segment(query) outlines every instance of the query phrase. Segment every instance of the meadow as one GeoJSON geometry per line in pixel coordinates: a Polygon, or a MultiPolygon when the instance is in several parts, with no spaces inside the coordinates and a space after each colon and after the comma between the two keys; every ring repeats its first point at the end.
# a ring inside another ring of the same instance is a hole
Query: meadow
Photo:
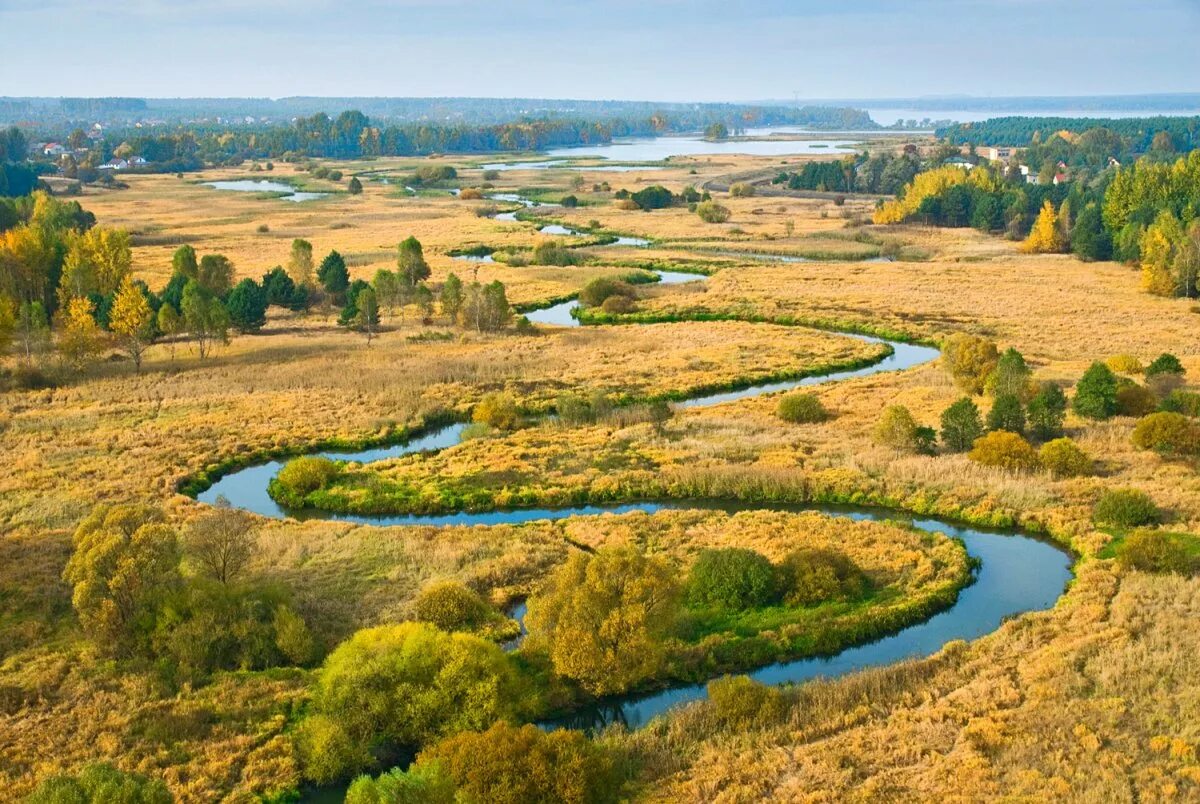
{"type": "MultiPolygon", "coordinates": [[[[412,234],[423,242],[436,284],[450,272],[504,281],[510,302],[534,305],[572,295],[594,278],[624,276],[638,266],[691,264],[712,274],[705,284],[639,287],[633,319],[664,323],[482,334],[390,315],[373,343],[336,325],[334,311],[273,312],[261,334],[237,337],[201,362],[186,343],[152,346],[140,375],[115,359],[60,387],[0,394],[0,587],[0,778],[18,795],[45,777],[99,760],[164,779],[181,801],[276,799],[303,784],[294,733],[310,702],[313,666],[222,672],[204,684],[168,689],[151,667],[113,663],[82,637],[62,575],[74,528],[97,500],[152,502],[182,527],[206,512],[179,488],[211,470],[333,442],[389,441],[446,416],[464,419],[487,393],[505,391],[527,411],[548,411],[563,394],[611,394],[641,401],[871,360],[880,347],[792,322],[883,332],[933,344],[962,331],[1021,349],[1038,379],[1074,383],[1092,361],[1127,352],[1146,362],[1168,350],[1200,377],[1192,304],[1139,293],[1137,272],[1113,263],[1083,264],[1068,256],[1020,254],[1014,244],[970,231],[868,224],[872,201],[713,194],[731,211],[727,223],[708,224],[682,206],[646,212],[621,208],[596,182],[633,190],[658,182],[674,190],[780,164],[778,159],[702,156],[626,173],[519,169],[485,180],[478,159],[384,160],[339,165],[344,172],[371,171],[359,196],[278,162],[270,173],[243,168],[206,172],[202,179],[286,178],[331,196],[302,204],[202,187],[193,176],[130,176],[128,190],[89,190],[80,200],[103,224],[133,231],[135,273],[155,288],[165,285],[177,245],[228,255],[240,276],[256,277],[287,260],[292,238],[309,239],[317,255],[339,249],[356,279],[394,265],[395,243],[412,234]],[[456,166],[456,186],[580,199],[578,208],[536,207],[523,216],[650,239],[649,247],[585,247],[586,264],[564,267],[461,262],[449,252],[476,247],[528,249],[544,238],[529,221],[502,222],[476,214],[488,202],[380,182],[431,163],[456,166]],[[754,254],[812,259],[781,264],[754,254]]],[[[926,426],[961,394],[939,365],[930,365],[813,388],[831,416],[812,425],[783,422],[771,395],[674,413],[664,421],[550,422],[486,433],[449,450],[350,469],[342,482],[322,492],[323,508],[405,510],[417,489],[469,491],[483,507],[669,496],[867,503],[993,525],[1021,525],[1069,547],[1078,558],[1075,580],[1053,609],[1016,618],[977,642],[951,644],[932,657],[790,689],[781,710],[730,726],[711,703],[692,704],[638,731],[610,730],[598,742],[644,759],[630,794],[646,801],[921,800],[935,797],[1162,801],[1200,798],[1194,624],[1200,580],[1135,572],[1102,555],[1114,534],[1092,522],[1093,505],[1105,489],[1138,488],[1153,497],[1171,531],[1200,530],[1200,489],[1193,462],[1134,448],[1132,416],[1096,422],[1068,414],[1066,432],[1097,461],[1092,476],[1065,479],[980,466],[962,455],[908,455],[874,443],[871,433],[884,407],[902,403],[926,426]]],[[[798,545],[844,550],[881,587],[905,602],[965,583],[962,547],[894,524],[856,523],[810,514],[669,511],[484,527],[376,527],[318,519],[254,519],[256,547],[249,571],[256,582],[286,584],[325,652],[359,629],[409,619],[414,598],[431,580],[460,580],[499,609],[528,596],[577,549],[630,544],[686,568],[704,547],[751,547],[775,561],[798,545]]]]}

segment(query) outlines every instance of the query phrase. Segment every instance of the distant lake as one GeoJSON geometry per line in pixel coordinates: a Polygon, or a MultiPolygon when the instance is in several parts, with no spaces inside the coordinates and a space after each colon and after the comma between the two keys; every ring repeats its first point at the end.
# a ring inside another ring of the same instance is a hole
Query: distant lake
{"type": "MultiPolygon", "coordinates": [[[[854,142],[846,140],[733,140],[709,141],[698,135],[676,136],[624,138],[614,140],[611,144],[557,148],[547,151],[549,157],[558,159],[605,158],[613,161],[640,162],[660,161],[677,156],[744,154],[766,156],[776,156],[800,154],[843,154],[855,152],[854,142]]],[[[766,128],[755,130],[760,136],[775,133],[795,133],[796,129],[781,129],[766,128]]]]}
{"type": "Polygon", "coordinates": [[[267,180],[226,180],[224,181],[204,182],[205,186],[213,187],[217,189],[237,192],[272,193],[287,193],[280,200],[299,202],[327,197],[328,193],[298,191],[290,185],[285,183],[267,180]]]}

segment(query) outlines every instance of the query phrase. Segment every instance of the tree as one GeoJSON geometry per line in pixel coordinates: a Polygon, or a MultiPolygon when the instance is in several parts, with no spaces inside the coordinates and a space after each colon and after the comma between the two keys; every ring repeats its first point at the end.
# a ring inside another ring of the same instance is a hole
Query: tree
{"type": "Polygon", "coordinates": [[[534,649],[546,651],[557,674],[574,680],[593,695],[617,694],[659,672],[663,656],[663,639],[674,627],[678,613],[679,590],[674,570],[661,559],[647,557],[633,547],[603,547],[594,554],[573,553],[568,560],[529,601],[526,623],[529,630],[528,644],[534,649]]]}
{"type": "Polygon", "coordinates": [[[308,290],[302,286],[297,286],[285,270],[280,266],[276,266],[264,275],[261,284],[266,297],[267,304],[278,306],[293,310],[302,310],[307,308],[309,300],[308,290]]]}
{"type": "Polygon", "coordinates": [[[918,445],[917,433],[918,425],[909,410],[901,405],[892,405],[884,410],[873,431],[873,438],[877,444],[898,450],[911,452],[917,451],[918,445]]]}
{"type": "Polygon", "coordinates": [[[1029,403],[1027,419],[1032,435],[1039,440],[1045,441],[1056,438],[1062,435],[1067,403],[1066,395],[1058,385],[1050,382],[1044,382],[1039,387],[1038,391],[1029,403]]]}
{"type": "Polygon", "coordinates": [[[521,418],[519,407],[516,400],[511,394],[504,392],[492,392],[484,395],[472,411],[472,420],[477,423],[486,425],[501,430],[515,430],[520,426],[521,418]]]}
{"type": "Polygon", "coordinates": [[[313,250],[311,242],[301,239],[293,239],[290,256],[287,266],[287,272],[296,286],[308,288],[313,286],[313,250]]]}
{"type": "Polygon", "coordinates": [[[131,270],[132,260],[130,235],[125,231],[96,227],[83,232],[67,234],[67,252],[64,258],[59,294],[64,301],[73,296],[84,296],[94,293],[104,296],[114,293],[131,270]]]}
{"type": "Polygon", "coordinates": [[[379,320],[379,311],[375,293],[369,286],[358,291],[355,301],[356,311],[353,320],[353,327],[366,335],[368,346],[378,330],[379,320]]]}
{"type": "Polygon", "coordinates": [[[439,761],[431,761],[414,763],[406,770],[395,768],[374,778],[364,775],[355,779],[346,791],[344,804],[455,804],[455,784],[439,761]]]}
{"type": "Polygon", "coordinates": [[[409,622],[360,630],[328,654],[313,693],[314,710],[340,726],[353,739],[367,746],[382,740],[412,746],[464,730],[481,730],[498,720],[517,715],[522,698],[520,681],[510,661],[496,644],[465,633],[449,634],[426,624],[409,622]]]}
{"type": "Polygon", "coordinates": [[[941,441],[946,449],[956,452],[963,452],[969,450],[973,444],[984,432],[978,408],[969,397],[963,397],[947,407],[941,416],[941,441]]]}
{"type": "Polygon", "coordinates": [[[196,280],[189,280],[184,290],[182,300],[182,315],[185,327],[197,344],[199,357],[202,361],[210,352],[213,342],[228,343],[229,314],[225,307],[215,295],[196,280]]]}
{"type": "Polygon", "coordinates": [[[267,302],[265,290],[250,278],[244,278],[230,292],[225,304],[230,322],[240,333],[258,332],[266,324],[266,314],[267,302]]]}
{"type": "Polygon", "coordinates": [[[73,586],[72,601],[84,630],[102,651],[117,656],[128,656],[146,652],[164,602],[180,587],[178,546],[175,532],[163,523],[161,513],[148,507],[124,505],[114,506],[100,505],[77,528],[72,538],[74,550],[64,569],[63,578],[73,586]]]}
{"type": "Polygon", "coordinates": [[[1108,232],[1104,227],[1100,209],[1096,202],[1087,204],[1076,220],[1071,237],[1071,251],[1084,261],[1102,261],[1112,258],[1112,240],[1108,232]]]}
{"type": "Polygon", "coordinates": [[[379,304],[388,309],[389,314],[394,314],[397,308],[401,306],[405,299],[405,294],[398,276],[395,272],[387,269],[379,269],[376,273],[372,282],[379,304]]]}
{"type": "Polygon", "coordinates": [[[397,265],[400,278],[410,288],[414,287],[420,282],[426,279],[431,275],[431,271],[425,260],[421,243],[415,237],[410,236],[398,245],[397,265]]]}
{"type": "Polygon", "coordinates": [[[1193,220],[1189,225],[1184,236],[1180,240],[1177,245],[1172,266],[1176,290],[1179,295],[1190,298],[1197,295],[1200,282],[1200,222],[1193,220]]]}
{"type": "Polygon", "coordinates": [[[171,304],[164,302],[159,309],[156,322],[158,332],[164,337],[169,339],[172,361],[175,356],[175,340],[174,336],[183,331],[184,325],[183,319],[171,304]]]}
{"type": "Polygon", "coordinates": [[[449,738],[422,752],[411,773],[424,769],[441,768],[452,779],[457,790],[456,801],[485,802],[492,804],[614,804],[621,799],[621,778],[614,760],[601,745],[587,738],[582,732],[564,729],[545,731],[529,723],[520,727],[499,721],[482,733],[464,733],[449,738]]]}
{"type": "Polygon", "coordinates": [[[50,342],[50,328],[44,305],[39,301],[21,302],[18,309],[15,333],[19,349],[27,365],[31,364],[35,358],[45,352],[50,342]]]}
{"type": "Polygon", "coordinates": [[[786,421],[797,423],[815,423],[824,421],[829,417],[829,413],[815,394],[809,393],[792,393],[781,396],[778,407],[778,415],[786,421]]]}
{"type": "Polygon", "coordinates": [[[198,268],[197,280],[199,284],[215,296],[222,297],[229,293],[233,283],[234,267],[230,260],[223,255],[214,254],[212,255],[204,255],[200,260],[198,268]]]}
{"type": "Polygon", "coordinates": [[[114,299],[109,318],[110,328],[135,364],[135,372],[140,372],[144,351],[152,341],[154,334],[155,316],[143,291],[130,277],[126,276],[114,299]]]}
{"type": "Polygon", "coordinates": [[[60,331],[58,348],[65,362],[77,371],[83,371],[102,350],[102,336],[101,331],[94,318],[94,304],[90,299],[77,297],[70,299],[60,316],[60,331]]]}
{"type": "Polygon", "coordinates": [[[427,284],[421,282],[413,291],[412,295],[414,303],[421,312],[424,323],[428,324],[433,314],[434,306],[434,296],[427,284]]]}
{"type": "Polygon", "coordinates": [[[4,296],[0,296],[0,359],[6,355],[13,341],[17,326],[18,305],[13,300],[4,296]]]}
{"type": "Polygon", "coordinates": [[[1003,430],[1020,434],[1024,432],[1025,426],[1025,414],[1019,397],[1013,394],[1006,394],[997,395],[988,414],[987,423],[989,430],[1003,430]]]}
{"type": "Polygon", "coordinates": [[[188,279],[197,279],[199,275],[197,257],[194,247],[185,244],[176,249],[172,257],[172,273],[188,279]]]}
{"type": "Polygon", "coordinates": [[[363,185],[357,176],[354,176],[349,180],[347,188],[350,195],[357,195],[363,193],[363,185]]]}
{"type": "Polygon", "coordinates": [[[769,560],[761,554],[745,548],[702,549],[692,566],[687,583],[687,598],[690,606],[718,608],[733,611],[757,608],[770,604],[776,597],[775,571],[769,560]]]}
{"type": "Polygon", "coordinates": [[[185,554],[194,563],[201,573],[223,584],[228,584],[244,571],[254,553],[256,541],[249,517],[243,512],[233,508],[225,497],[218,497],[214,508],[191,525],[185,534],[184,543],[185,554]]]}
{"type": "Polygon", "coordinates": [[[1046,199],[1028,237],[1022,245],[1022,250],[1028,253],[1057,253],[1062,251],[1064,245],[1058,221],[1058,216],[1051,201],[1046,199]]]}
{"type": "Polygon", "coordinates": [[[1014,396],[1021,400],[1028,398],[1032,373],[1020,352],[1010,346],[998,359],[994,369],[990,372],[985,383],[986,390],[994,397],[1006,395],[1014,396]]]}
{"type": "Polygon", "coordinates": [[[1162,411],[1149,414],[1138,421],[1131,435],[1131,439],[1135,446],[1144,449],[1154,450],[1167,455],[1194,455],[1200,452],[1200,426],[1192,418],[1177,412],[1162,411]]]}
{"type": "Polygon", "coordinates": [[[460,312],[460,320],[463,325],[481,332],[498,330],[504,327],[511,316],[511,311],[503,284],[497,280],[482,287],[477,281],[468,288],[460,312]]]}
{"type": "Polygon", "coordinates": [[[457,320],[463,304],[463,288],[461,280],[454,274],[449,273],[442,285],[439,295],[439,303],[443,313],[453,322],[457,320]]]}
{"type": "Polygon", "coordinates": [[[999,358],[998,350],[994,342],[984,338],[963,333],[954,333],[944,341],[942,349],[942,364],[960,389],[966,393],[973,395],[981,394],[984,390],[987,378],[995,367],[999,358]]]}
{"type": "Polygon", "coordinates": [[[1084,374],[1077,385],[1072,407],[1079,415],[1092,419],[1106,419],[1117,413],[1117,378],[1104,363],[1094,362],[1084,374]]]}
{"type": "Polygon", "coordinates": [[[316,275],[322,286],[334,299],[336,303],[341,303],[344,299],[344,295],[349,286],[350,278],[344,258],[334,249],[323,259],[316,275]]]}
{"type": "Polygon", "coordinates": [[[1158,396],[1165,397],[1184,383],[1185,368],[1176,356],[1169,353],[1162,353],[1146,367],[1145,374],[1147,383],[1158,396]]]}

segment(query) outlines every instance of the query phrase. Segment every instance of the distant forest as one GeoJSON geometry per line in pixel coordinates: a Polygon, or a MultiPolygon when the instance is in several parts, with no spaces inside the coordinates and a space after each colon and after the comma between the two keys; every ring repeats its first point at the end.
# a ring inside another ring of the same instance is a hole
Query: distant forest
{"type": "Polygon", "coordinates": [[[1038,144],[1047,140],[1055,133],[1065,131],[1076,134],[1103,129],[1126,140],[1132,152],[1143,153],[1151,149],[1155,135],[1166,131],[1178,150],[1189,151],[1197,147],[1200,130],[1200,116],[1184,117],[1162,116],[1134,118],[1082,118],[1013,116],[992,118],[986,121],[959,124],[938,130],[937,136],[957,145],[970,144],[981,146],[1005,145],[1018,147],[1038,144]]]}

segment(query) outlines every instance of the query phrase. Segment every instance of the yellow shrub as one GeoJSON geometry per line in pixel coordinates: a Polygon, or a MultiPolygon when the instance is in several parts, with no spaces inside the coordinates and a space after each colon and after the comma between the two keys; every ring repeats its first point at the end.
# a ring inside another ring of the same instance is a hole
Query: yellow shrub
{"type": "Polygon", "coordinates": [[[1036,470],[1040,465],[1039,455],[1030,444],[1019,435],[1006,431],[994,431],[983,436],[977,440],[968,457],[977,463],[1016,472],[1036,470]]]}

